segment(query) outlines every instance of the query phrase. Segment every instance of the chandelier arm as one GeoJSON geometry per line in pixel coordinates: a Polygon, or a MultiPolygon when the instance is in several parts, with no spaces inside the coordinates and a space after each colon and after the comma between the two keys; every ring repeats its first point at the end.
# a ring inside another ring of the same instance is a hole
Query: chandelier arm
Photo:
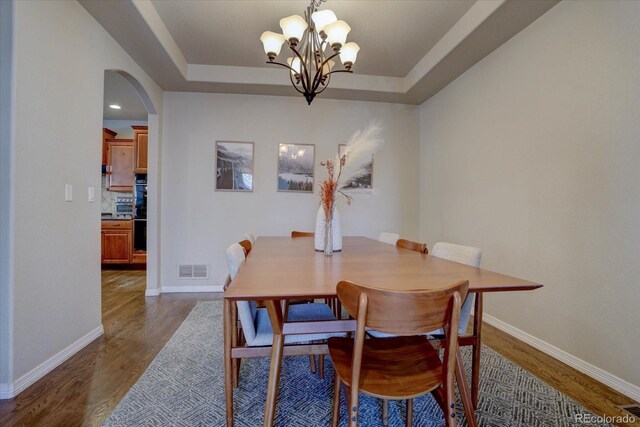
{"type": "MultiPolygon", "coordinates": [[[[315,91],[319,85],[321,80],[322,73],[322,69],[323,70],[325,65],[328,64],[328,61],[339,55],[339,51],[338,53],[335,53],[327,58],[322,62],[318,68],[314,77],[313,83],[313,87],[314,91],[315,91]]],[[[329,75],[331,72],[328,73],[323,75],[329,75]]]]}
{"type": "MultiPolygon", "coordinates": [[[[289,73],[290,80],[295,90],[301,94],[305,95],[305,92],[299,89],[298,85],[299,85],[301,79],[296,83],[294,80],[294,75],[293,73],[289,73]]],[[[295,74],[298,75],[300,74],[295,74]]]]}
{"type": "Polygon", "coordinates": [[[286,64],[274,61],[266,61],[267,64],[273,64],[282,66],[292,71],[296,74],[300,74],[297,71],[290,66],[286,64]]]}
{"type": "Polygon", "coordinates": [[[304,75],[301,73],[297,73],[301,75],[301,80],[303,88],[305,92],[309,92],[309,80],[310,78],[308,72],[307,67],[304,60],[301,55],[294,47],[290,47],[292,51],[296,54],[299,59],[301,64],[300,63],[301,70],[301,72],[304,67],[304,75]],[[305,82],[305,78],[306,76],[306,80],[305,82]]]}
{"type": "Polygon", "coordinates": [[[328,75],[336,73],[342,73],[340,72],[349,73],[353,73],[353,71],[352,70],[348,70],[344,69],[345,70],[335,70],[328,73],[326,74],[328,75]]]}

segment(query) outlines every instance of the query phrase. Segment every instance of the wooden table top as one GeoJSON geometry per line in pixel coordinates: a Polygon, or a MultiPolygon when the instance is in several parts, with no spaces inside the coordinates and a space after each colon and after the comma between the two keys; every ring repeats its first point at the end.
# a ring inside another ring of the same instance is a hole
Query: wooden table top
{"type": "Polygon", "coordinates": [[[462,280],[469,280],[471,292],[489,292],[533,290],[543,285],[521,279],[465,265],[401,248],[364,237],[343,237],[343,250],[327,258],[324,253],[314,251],[314,237],[259,237],[235,278],[225,292],[224,297],[232,300],[312,298],[335,297],[337,283],[344,279],[372,287],[399,290],[436,289],[445,287],[462,280]]]}

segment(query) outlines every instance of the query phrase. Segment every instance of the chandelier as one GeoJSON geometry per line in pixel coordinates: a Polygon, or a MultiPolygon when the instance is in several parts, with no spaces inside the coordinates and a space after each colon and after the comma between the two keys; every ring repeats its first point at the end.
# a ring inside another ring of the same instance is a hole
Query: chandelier
{"type": "Polygon", "coordinates": [[[356,60],[357,55],[360,48],[357,43],[353,42],[346,43],[347,35],[352,28],[344,21],[338,20],[334,12],[328,9],[319,11],[315,11],[324,0],[311,0],[310,6],[306,10],[304,18],[298,15],[293,15],[280,20],[280,24],[283,34],[266,31],[260,37],[268,60],[267,64],[273,64],[282,66],[290,70],[289,76],[294,88],[305,97],[309,105],[316,96],[327,88],[332,74],[340,72],[352,73],[351,69],[356,60]],[[276,61],[285,40],[293,56],[287,58],[286,63],[276,61]],[[336,62],[332,60],[339,55],[343,68],[335,70],[336,62]]]}

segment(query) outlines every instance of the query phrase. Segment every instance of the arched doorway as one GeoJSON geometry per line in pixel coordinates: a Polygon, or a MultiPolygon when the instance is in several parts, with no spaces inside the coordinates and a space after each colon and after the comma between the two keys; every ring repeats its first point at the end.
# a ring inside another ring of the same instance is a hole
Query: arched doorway
{"type": "Polygon", "coordinates": [[[121,70],[105,70],[103,117],[102,195],[101,260],[103,268],[135,269],[144,272],[145,295],[158,295],[159,281],[158,255],[159,207],[158,169],[159,149],[158,145],[159,125],[158,113],[148,93],[138,80],[128,73],[121,70]]]}

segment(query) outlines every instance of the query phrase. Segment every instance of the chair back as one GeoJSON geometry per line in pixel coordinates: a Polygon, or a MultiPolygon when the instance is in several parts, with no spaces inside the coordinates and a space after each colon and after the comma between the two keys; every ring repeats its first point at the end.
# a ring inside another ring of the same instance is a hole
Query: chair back
{"type": "Polygon", "coordinates": [[[431,251],[431,255],[434,256],[452,261],[478,268],[480,265],[482,252],[480,248],[473,247],[444,242],[438,242],[433,247],[431,251]]]}
{"type": "Polygon", "coordinates": [[[394,245],[395,245],[398,240],[400,236],[397,233],[381,232],[378,237],[378,241],[389,244],[394,245]]]}
{"type": "Polygon", "coordinates": [[[396,246],[402,248],[426,254],[428,253],[427,245],[423,243],[420,243],[404,239],[400,239],[396,241],[396,246]]]}
{"type": "MultiPolygon", "coordinates": [[[[482,252],[480,248],[473,247],[444,242],[438,242],[432,247],[431,255],[437,257],[445,259],[478,268],[480,267],[482,252]]],[[[470,319],[474,301],[474,295],[470,294],[465,301],[463,298],[463,305],[461,310],[459,326],[459,334],[464,334],[467,328],[470,319]]]]}
{"type": "Polygon", "coordinates": [[[294,231],[291,232],[291,236],[292,238],[301,237],[312,237],[316,234],[313,232],[294,231]]]}
{"type": "Polygon", "coordinates": [[[462,301],[466,296],[468,289],[468,281],[461,281],[447,288],[434,290],[406,291],[395,291],[372,288],[346,281],[341,281],[337,286],[337,294],[344,307],[351,316],[359,320],[364,316],[364,323],[367,327],[390,334],[407,336],[424,334],[449,324],[453,305],[454,295],[462,301]],[[366,302],[366,311],[362,313],[363,295],[366,302]]]}
{"type": "Polygon", "coordinates": [[[252,245],[254,245],[256,240],[256,236],[251,232],[246,232],[244,236],[246,240],[249,240],[252,245]]]}
{"type": "MultiPolygon", "coordinates": [[[[256,331],[255,322],[257,315],[257,305],[255,301],[237,301],[238,317],[240,321],[247,344],[251,345],[256,337],[256,331]]],[[[231,280],[233,280],[236,276],[240,267],[245,260],[245,255],[244,248],[238,243],[233,243],[228,247],[226,251],[228,267],[229,267],[231,280]]]]}
{"type": "Polygon", "coordinates": [[[237,274],[241,264],[245,261],[245,253],[243,247],[238,243],[232,243],[226,250],[227,263],[228,265],[231,280],[233,280],[237,274]]]}
{"type": "Polygon", "coordinates": [[[248,256],[252,248],[252,243],[248,240],[243,240],[239,242],[239,245],[241,245],[244,251],[245,255],[245,257],[248,256]]]}

